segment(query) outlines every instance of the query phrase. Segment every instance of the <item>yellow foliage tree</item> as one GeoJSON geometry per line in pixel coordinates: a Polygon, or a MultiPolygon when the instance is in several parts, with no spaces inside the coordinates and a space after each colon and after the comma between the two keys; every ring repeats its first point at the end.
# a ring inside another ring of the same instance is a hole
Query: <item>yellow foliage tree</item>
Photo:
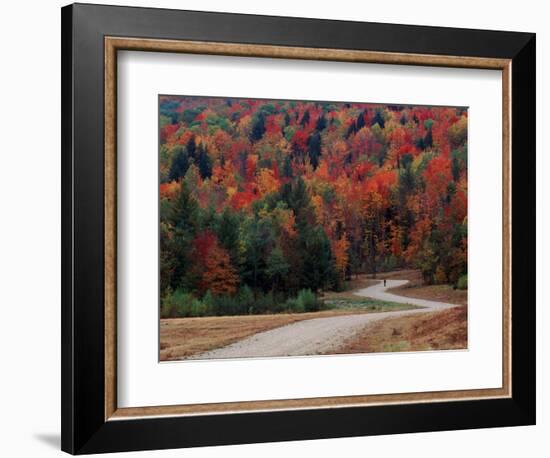
{"type": "Polygon", "coordinates": [[[344,235],[341,239],[337,240],[332,243],[332,248],[335,259],[335,265],[338,273],[342,280],[345,278],[346,271],[349,261],[349,254],[348,252],[350,244],[346,237],[344,235]]]}
{"type": "Polygon", "coordinates": [[[258,171],[256,180],[260,193],[262,197],[268,194],[276,192],[279,188],[280,184],[278,179],[274,175],[273,170],[266,168],[262,168],[258,171]]]}

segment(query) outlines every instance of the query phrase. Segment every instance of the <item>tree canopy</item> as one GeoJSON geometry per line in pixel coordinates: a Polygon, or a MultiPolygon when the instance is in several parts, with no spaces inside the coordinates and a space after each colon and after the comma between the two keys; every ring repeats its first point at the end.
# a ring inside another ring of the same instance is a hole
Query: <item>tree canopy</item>
{"type": "Polygon", "coordinates": [[[283,298],[296,297],[300,290],[320,291],[341,289],[344,282],[356,273],[375,273],[399,267],[420,268],[427,283],[456,283],[467,271],[467,112],[466,108],[343,103],[163,96],[160,101],[160,237],[161,295],[179,290],[192,297],[214,300],[218,296],[250,298],[270,294],[283,298]]]}

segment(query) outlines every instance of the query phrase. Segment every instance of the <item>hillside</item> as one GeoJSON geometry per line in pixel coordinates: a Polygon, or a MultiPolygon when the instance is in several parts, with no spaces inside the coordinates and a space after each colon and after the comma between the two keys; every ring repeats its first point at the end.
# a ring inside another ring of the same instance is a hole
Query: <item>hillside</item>
{"type": "Polygon", "coordinates": [[[161,293],[163,300],[163,316],[186,316],[257,313],[318,307],[315,298],[295,302],[299,294],[342,289],[347,278],[356,273],[374,273],[406,266],[420,269],[425,283],[456,283],[467,273],[467,110],[463,108],[188,97],[163,95],[160,100],[161,293]]]}

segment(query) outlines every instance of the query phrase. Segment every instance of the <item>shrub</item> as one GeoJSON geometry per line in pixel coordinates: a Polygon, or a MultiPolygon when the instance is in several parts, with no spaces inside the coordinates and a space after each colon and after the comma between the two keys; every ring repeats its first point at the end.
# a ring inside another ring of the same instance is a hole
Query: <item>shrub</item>
{"type": "Polygon", "coordinates": [[[208,312],[211,315],[219,316],[238,315],[242,315],[256,313],[261,313],[256,305],[258,301],[255,301],[253,292],[249,287],[245,285],[234,296],[226,295],[215,295],[209,289],[203,297],[202,302],[206,304],[208,312]]]}
{"type": "Polygon", "coordinates": [[[298,294],[298,299],[302,304],[305,311],[308,312],[316,311],[320,310],[320,303],[317,299],[316,295],[309,289],[301,289],[298,294]]]}
{"type": "Polygon", "coordinates": [[[273,303],[272,310],[273,313],[279,313],[283,312],[287,310],[286,303],[286,297],[285,293],[281,292],[275,292],[271,294],[273,295],[272,299],[273,303]]]}
{"type": "Polygon", "coordinates": [[[296,313],[309,312],[319,311],[323,304],[310,289],[303,289],[299,291],[297,298],[290,298],[286,301],[285,305],[288,310],[296,313]]]}
{"type": "Polygon", "coordinates": [[[206,306],[209,311],[213,314],[215,314],[214,307],[214,301],[213,296],[210,290],[207,290],[207,291],[204,296],[203,295],[202,301],[206,306]]]}
{"type": "Polygon", "coordinates": [[[274,298],[272,292],[265,294],[258,292],[254,304],[252,308],[252,313],[257,314],[272,312],[274,308],[274,298]]]}
{"type": "Polygon", "coordinates": [[[465,275],[460,276],[457,283],[457,288],[461,290],[466,290],[468,287],[468,279],[467,274],[463,274],[465,275]]]}
{"type": "Polygon", "coordinates": [[[191,294],[180,289],[178,289],[173,292],[168,291],[161,303],[161,317],[165,318],[170,317],[170,318],[181,317],[191,317],[202,316],[206,314],[207,310],[206,304],[203,303],[191,294]]]}
{"type": "Polygon", "coordinates": [[[237,293],[237,299],[240,311],[244,314],[251,314],[253,310],[254,304],[254,295],[250,287],[246,285],[242,286],[237,293]]]}
{"type": "Polygon", "coordinates": [[[213,306],[213,310],[214,314],[219,316],[234,315],[239,315],[239,304],[236,298],[232,296],[224,295],[214,295],[212,299],[213,306]]]}
{"type": "Polygon", "coordinates": [[[304,310],[302,302],[300,301],[296,298],[288,298],[285,304],[286,309],[290,312],[299,313],[306,311],[304,310]]]}
{"type": "Polygon", "coordinates": [[[169,299],[172,294],[172,288],[168,287],[165,293],[161,298],[160,303],[160,318],[168,318],[172,317],[172,308],[171,303],[169,299]]]}

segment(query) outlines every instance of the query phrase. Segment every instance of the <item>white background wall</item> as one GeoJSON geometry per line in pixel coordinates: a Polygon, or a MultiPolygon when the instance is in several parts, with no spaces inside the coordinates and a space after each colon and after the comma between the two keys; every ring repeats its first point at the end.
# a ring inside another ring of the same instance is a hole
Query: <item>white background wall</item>
{"type": "MultiPolygon", "coordinates": [[[[0,455],[10,457],[45,457],[59,455],[60,403],[60,60],[60,1],[28,1],[4,2],[0,15],[1,62],[0,78],[0,243],[0,455]]],[[[550,293],[543,283],[547,282],[548,262],[543,267],[543,259],[550,259],[550,243],[543,243],[544,230],[550,227],[550,212],[545,204],[549,201],[550,186],[541,182],[549,175],[544,173],[543,142],[548,142],[542,108],[550,106],[549,92],[542,85],[550,42],[547,21],[550,17],[543,2],[535,0],[487,2],[476,0],[449,1],[425,0],[421,2],[406,0],[363,2],[346,0],[312,1],[280,0],[269,2],[253,0],[152,1],[128,0],[132,5],[218,11],[477,28],[537,32],[538,216],[538,426],[528,427],[388,436],[151,452],[146,456],[227,457],[369,456],[446,457],[484,456],[515,457],[546,457],[550,448],[550,403],[547,391],[550,348],[543,331],[550,328],[550,315],[543,310],[543,303],[549,301],[550,293]]],[[[112,4],[128,4],[115,0],[108,0],[112,4]]]]}

